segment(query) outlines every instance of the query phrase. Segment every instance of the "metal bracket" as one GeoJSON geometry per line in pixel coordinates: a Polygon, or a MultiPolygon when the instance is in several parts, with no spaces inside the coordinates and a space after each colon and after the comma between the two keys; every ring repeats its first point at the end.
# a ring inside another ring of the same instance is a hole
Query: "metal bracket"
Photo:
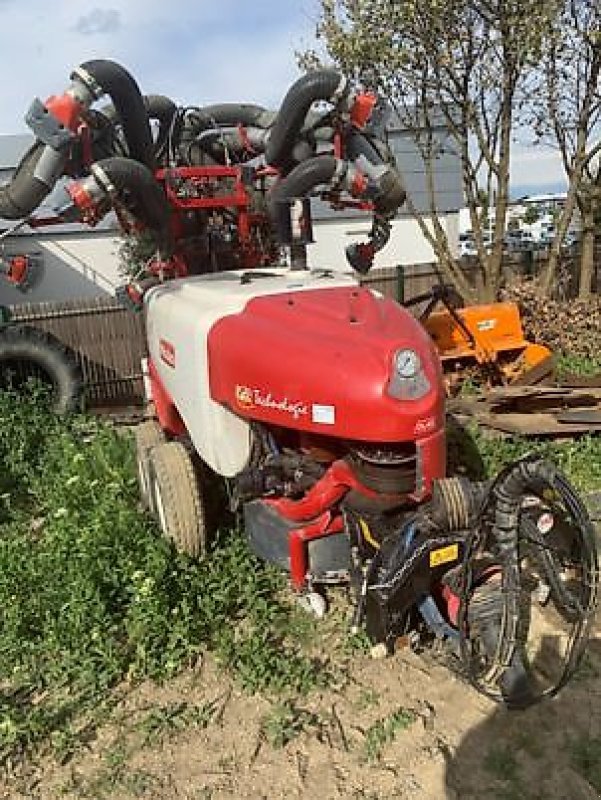
{"type": "Polygon", "coordinates": [[[72,132],[65,127],[46,107],[39,98],[35,98],[32,103],[26,115],[25,119],[26,123],[35,135],[38,140],[51,147],[56,150],[60,150],[64,147],[69,144],[73,137],[72,132]]]}

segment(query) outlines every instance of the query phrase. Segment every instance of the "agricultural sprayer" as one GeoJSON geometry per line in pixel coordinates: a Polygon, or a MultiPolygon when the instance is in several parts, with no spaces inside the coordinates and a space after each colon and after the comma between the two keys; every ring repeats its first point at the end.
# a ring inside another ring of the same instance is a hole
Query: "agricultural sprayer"
{"type": "Polygon", "coordinates": [[[593,529],[581,501],[554,465],[532,456],[511,464],[492,480],[477,482],[446,476],[445,403],[440,360],[432,339],[407,309],[358,284],[350,269],[337,261],[330,270],[308,270],[305,250],[312,240],[311,198],[317,196],[335,209],[353,207],[372,214],[367,240],[348,245],[345,258],[355,272],[366,273],[390,236],[392,219],[405,200],[405,190],[386,141],[383,104],[370,92],[356,92],[336,70],[308,72],[291,87],[276,114],[249,103],[180,108],[165,96],[143,95],[127,71],[110,61],[89,61],[75,69],[64,94],[34,101],[26,118],[36,139],[0,196],[0,216],[28,221],[51,190],[57,222],[79,220],[92,225],[113,209],[123,231],[140,244],[141,269],[121,293],[130,305],[146,307],[149,393],[156,417],[138,431],[138,464],[143,498],[175,545],[193,555],[209,555],[211,489],[217,479],[226,486],[230,507],[240,512],[251,548],[263,559],[289,571],[293,591],[317,614],[323,612],[330,585],[350,584],[354,598],[353,624],[390,654],[401,643],[443,645],[479,689],[514,706],[523,706],[561,687],[573,673],[583,650],[596,602],[597,560],[593,529]],[[563,660],[552,676],[537,647],[550,635],[561,645],[563,660]],[[99,108],[94,104],[106,94],[111,102],[99,108]]]}

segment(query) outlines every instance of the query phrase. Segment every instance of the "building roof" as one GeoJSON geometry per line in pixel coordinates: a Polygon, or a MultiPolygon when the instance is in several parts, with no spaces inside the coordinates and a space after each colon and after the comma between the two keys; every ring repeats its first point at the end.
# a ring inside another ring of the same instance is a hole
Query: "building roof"
{"type": "Polygon", "coordinates": [[[13,135],[0,135],[0,170],[13,170],[19,162],[22,156],[33,143],[34,137],[29,134],[15,134],[13,135]]]}

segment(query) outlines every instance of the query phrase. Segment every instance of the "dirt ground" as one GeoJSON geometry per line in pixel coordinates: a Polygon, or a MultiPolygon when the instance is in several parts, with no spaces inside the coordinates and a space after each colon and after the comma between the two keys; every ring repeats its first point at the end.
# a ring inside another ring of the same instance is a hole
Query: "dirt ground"
{"type": "Polygon", "coordinates": [[[404,650],[391,658],[375,659],[365,652],[351,657],[339,685],[294,701],[290,706],[243,693],[209,656],[189,671],[161,687],[151,684],[119,689],[121,698],[104,725],[64,765],[49,757],[34,766],[19,769],[0,786],[0,797],[7,800],[102,799],[220,800],[224,798],[266,799],[409,798],[416,800],[475,800],[483,797],[504,800],[586,800],[601,797],[601,638],[592,643],[580,673],[558,698],[523,712],[510,712],[494,705],[435,660],[404,650]]]}

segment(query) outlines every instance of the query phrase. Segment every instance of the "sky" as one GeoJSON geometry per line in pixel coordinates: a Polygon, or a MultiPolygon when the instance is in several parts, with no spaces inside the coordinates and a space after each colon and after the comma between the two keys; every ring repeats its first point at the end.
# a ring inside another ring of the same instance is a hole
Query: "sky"
{"type": "MultiPolygon", "coordinates": [[[[3,78],[0,94],[0,134],[26,132],[24,117],[33,99],[61,93],[68,86],[71,69],[92,58],[111,58],[131,71],[144,93],[165,94],[181,105],[202,105],[218,102],[252,102],[276,109],[290,84],[300,75],[294,53],[312,45],[320,0],[161,0],[55,0],[0,0],[3,35],[0,56],[3,78]]],[[[513,194],[521,194],[539,190],[558,191],[564,178],[556,153],[515,146],[512,172],[513,194]]]]}
{"type": "Polygon", "coordinates": [[[0,133],[18,133],[26,130],[23,118],[33,98],[59,94],[68,86],[70,73],[78,64],[93,58],[109,58],[120,63],[132,73],[144,93],[166,94],[180,104],[201,105],[222,101],[247,101],[277,108],[288,87],[299,74],[294,53],[312,41],[318,5],[317,0],[173,0],[111,0],[106,3],[91,0],[0,0],[0,16],[3,32],[0,56],[3,78],[0,94],[0,133]]]}

